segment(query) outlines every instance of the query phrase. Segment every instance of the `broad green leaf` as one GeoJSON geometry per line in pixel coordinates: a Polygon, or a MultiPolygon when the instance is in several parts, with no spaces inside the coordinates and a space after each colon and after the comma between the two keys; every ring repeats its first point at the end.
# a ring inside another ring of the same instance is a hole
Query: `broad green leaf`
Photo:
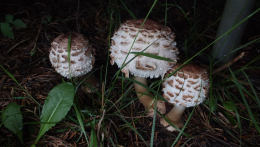
{"type": "Polygon", "coordinates": [[[42,111],[40,119],[41,120],[41,124],[39,133],[35,141],[35,144],[38,144],[37,143],[42,136],[52,127],[54,126],[65,117],[68,112],[73,104],[74,94],[75,94],[74,87],[72,84],[73,83],[66,82],[68,83],[63,83],[58,85],[52,89],[49,93],[47,98],[45,101],[42,111]]]}
{"type": "Polygon", "coordinates": [[[16,29],[20,29],[25,28],[27,27],[25,23],[21,20],[19,19],[15,19],[17,20],[13,21],[13,24],[16,29]]]}
{"type": "Polygon", "coordinates": [[[0,28],[3,35],[4,36],[9,38],[14,39],[13,31],[11,25],[10,27],[9,23],[0,23],[0,28]]]}
{"type": "Polygon", "coordinates": [[[167,61],[170,62],[174,62],[174,61],[168,58],[167,58],[160,56],[155,55],[150,53],[138,52],[129,52],[132,54],[143,56],[145,56],[156,59],[161,60],[167,61]]]}
{"type": "Polygon", "coordinates": [[[13,21],[13,15],[9,14],[8,13],[5,17],[5,22],[8,23],[12,23],[13,21]]]}
{"type": "Polygon", "coordinates": [[[23,143],[22,131],[23,127],[22,116],[20,109],[20,106],[15,103],[11,103],[3,110],[2,115],[2,122],[4,126],[18,136],[19,140],[23,143]]]}

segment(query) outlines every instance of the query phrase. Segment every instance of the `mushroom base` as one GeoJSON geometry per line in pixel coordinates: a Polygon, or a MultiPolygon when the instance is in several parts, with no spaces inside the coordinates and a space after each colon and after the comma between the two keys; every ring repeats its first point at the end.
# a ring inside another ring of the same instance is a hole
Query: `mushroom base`
{"type": "Polygon", "coordinates": [[[167,113],[165,117],[174,125],[174,127],[169,124],[164,118],[161,118],[160,123],[162,125],[169,131],[174,132],[172,131],[177,131],[176,127],[177,128],[179,128],[183,127],[183,122],[181,118],[183,113],[184,113],[185,109],[185,107],[176,105],[170,110],[171,111],[167,113]]]}
{"type": "MultiPolygon", "coordinates": [[[[151,95],[148,91],[144,86],[147,86],[147,83],[145,78],[140,77],[136,77],[134,78],[138,83],[135,82],[134,85],[137,96],[139,99],[139,100],[144,106],[146,110],[147,112],[148,110],[148,116],[153,117],[154,113],[154,100],[151,95]]],[[[158,100],[157,103],[157,110],[162,114],[164,114],[166,111],[165,102],[160,100],[158,100]]]]}

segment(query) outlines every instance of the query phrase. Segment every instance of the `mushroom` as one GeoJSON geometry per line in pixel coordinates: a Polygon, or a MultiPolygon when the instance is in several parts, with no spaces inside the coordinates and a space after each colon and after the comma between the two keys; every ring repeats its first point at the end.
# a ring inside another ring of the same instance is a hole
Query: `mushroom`
{"type": "MultiPolygon", "coordinates": [[[[188,64],[179,70],[173,75],[169,77],[167,77],[163,83],[163,97],[170,103],[174,104],[174,107],[167,113],[165,117],[173,124],[176,126],[174,127],[181,128],[183,125],[183,121],[182,123],[181,117],[184,112],[186,107],[192,107],[198,105],[204,101],[207,95],[209,87],[209,80],[208,75],[206,69],[203,68],[193,64],[188,64]]],[[[171,131],[175,131],[177,129],[171,126],[170,126],[168,122],[163,118],[161,118],[160,122],[167,130],[171,131]]],[[[173,67],[173,68],[169,70],[167,75],[175,71],[179,66],[180,65],[177,65],[173,67]]]]}
{"type": "MultiPolygon", "coordinates": [[[[111,64],[116,63],[120,69],[122,66],[122,71],[125,75],[125,77],[129,77],[129,73],[135,76],[135,80],[143,85],[147,85],[146,78],[154,78],[163,77],[164,75],[170,67],[176,64],[177,60],[177,56],[179,52],[176,46],[175,38],[174,34],[169,27],[161,25],[151,20],[147,20],[143,25],[143,19],[137,20],[129,20],[120,25],[119,29],[115,32],[111,39],[111,46],[110,50],[111,64]],[[147,56],[136,55],[130,52],[142,52],[159,56],[167,58],[172,60],[172,62],[151,58],[147,56]]],[[[153,116],[154,110],[153,106],[154,101],[151,95],[146,88],[135,82],[134,84],[136,93],[140,101],[148,111],[148,116],[153,116]]],[[[165,113],[165,106],[164,101],[158,101],[157,104],[158,111],[163,114],[165,113]]]]}
{"type": "Polygon", "coordinates": [[[57,73],[58,73],[64,77],[69,78],[74,77],[78,77],[84,75],[90,71],[93,67],[94,62],[94,58],[92,54],[93,49],[92,48],[89,44],[87,40],[81,34],[72,32],[74,33],[72,33],[62,34],[55,38],[53,42],[51,44],[51,48],[49,56],[50,61],[52,65],[55,69],[57,73]],[[70,35],[71,37],[71,42],[70,55],[68,52],[68,44],[69,46],[68,39],[70,35]],[[70,58],[70,62],[69,64],[69,60],[70,58]]]}

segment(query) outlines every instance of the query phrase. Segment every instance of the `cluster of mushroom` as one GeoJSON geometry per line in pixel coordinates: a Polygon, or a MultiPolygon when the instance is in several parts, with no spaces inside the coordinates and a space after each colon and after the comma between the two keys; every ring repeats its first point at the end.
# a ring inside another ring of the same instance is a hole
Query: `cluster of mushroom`
{"type": "MultiPolygon", "coordinates": [[[[170,103],[174,104],[174,106],[166,115],[167,119],[178,128],[182,127],[181,115],[182,115],[186,107],[196,106],[204,101],[207,95],[208,89],[208,76],[206,70],[194,64],[188,64],[178,70],[175,70],[181,65],[176,65],[179,52],[175,40],[175,35],[169,27],[162,25],[151,20],[146,20],[144,24],[142,19],[137,20],[129,20],[122,24],[120,26],[111,39],[110,56],[112,66],[115,62],[127,78],[130,74],[134,75],[135,83],[134,81],[135,90],[140,101],[144,106],[149,116],[154,116],[154,97],[148,91],[145,86],[147,86],[146,78],[152,78],[165,77],[163,84],[163,97],[170,103]],[[146,55],[153,55],[168,58],[169,61],[152,58],[146,55]],[[144,55],[137,54],[138,52],[144,55]]],[[[81,76],[89,72],[93,67],[94,62],[93,49],[82,35],[78,33],[72,33],[70,34],[62,34],[55,38],[51,45],[51,49],[49,55],[50,61],[55,70],[64,77],[68,78],[81,76]],[[69,48],[69,36],[71,43],[69,48]]],[[[166,113],[165,101],[158,100],[156,104],[157,111],[162,114],[166,113]]],[[[161,118],[160,123],[170,131],[177,130],[172,126],[165,120],[165,119],[161,118]]]]}
{"type": "MultiPolygon", "coordinates": [[[[165,77],[163,84],[163,98],[170,103],[174,104],[174,107],[166,115],[167,119],[178,128],[182,127],[181,115],[182,115],[186,107],[195,106],[203,102],[207,95],[208,89],[208,78],[207,71],[201,67],[193,64],[189,64],[177,71],[176,70],[180,65],[176,65],[179,52],[175,40],[175,35],[169,27],[161,25],[151,20],[146,20],[145,24],[141,18],[140,20],[129,20],[122,24],[120,26],[111,39],[111,46],[110,50],[111,64],[116,63],[126,77],[129,77],[129,73],[135,76],[135,80],[134,84],[137,95],[140,101],[148,112],[148,116],[153,116],[154,112],[154,100],[152,96],[143,85],[147,86],[146,78],[152,78],[165,77]],[[141,52],[149,55],[150,54],[170,59],[171,62],[135,54],[137,52],[141,52]],[[170,76],[172,72],[176,72],[174,75],[170,76]]],[[[160,100],[157,103],[157,110],[163,115],[166,111],[165,102],[160,100]]],[[[170,131],[177,130],[170,125],[165,119],[161,118],[160,123],[170,131]]]]}
{"type": "MultiPolygon", "coordinates": [[[[143,20],[128,20],[120,26],[111,39],[111,45],[110,52],[111,62],[112,66],[115,63],[121,68],[126,77],[129,77],[129,73],[134,74],[136,82],[134,82],[135,89],[140,101],[144,106],[148,112],[148,116],[153,116],[154,110],[153,106],[154,100],[149,93],[146,88],[140,85],[147,85],[146,78],[157,78],[164,75],[167,71],[172,65],[176,64],[177,60],[178,49],[176,47],[175,36],[169,27],[163,26],[151,20],[147,20],[142,26],[143,20]],[[142,52],[155,55],[160,56],[171,59],[172,62],[165,61],[163,60],[159,60],[145,56],[137,56],[130,52],[142,52]]],[[[163,114],[166,112],[164,101],[158,101],[157,104],[158,111],[163,114]]]]}

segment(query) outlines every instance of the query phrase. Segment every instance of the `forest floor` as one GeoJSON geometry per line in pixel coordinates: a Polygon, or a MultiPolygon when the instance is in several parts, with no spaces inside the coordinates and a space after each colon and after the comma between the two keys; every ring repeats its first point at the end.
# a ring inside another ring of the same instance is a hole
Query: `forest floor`
{"type": "MultiPolygon", "coordinates": [[[[93,94],[85,94],[81,88],[78,89],[75,100],[82,116],[86,136],[84,137],[75,110],[71,109],[63,120],[50,129],[39,141],[37,146],[89,146],[92,141],[96,139],[98,146],[161,146],[208,146],[212,147],[235,146],[260,146],[260,105],[259,101],[260,87],[260,51],[259,47],[260,27],[260,16],[259,12],[249,19],[241,42],[244,46],[235,53],[235,57],[244,52],[245,56],[219,73],[211,76],[211,92],[208,99],[201,105],[186,110],[183,118],[184,122],[190,117],[186,127],[183,132],[169,132],[160,125],[158,118],[153,123],[153,118],[146,117],[143,106],[138,101],[131,80],[122,80],[123,75],[120,74],[118,79],[113,78],[119,67],[109,64],[109,52],[110,38],[121,23],[129,19],[140,18],[145,18],[150,10],[152,10],[148,18],[170,27],[176,34],[177,47],[181,50],[180,61],[185,61],[216,39],[216,33],[221,17],[225,1],[189,0],[170,1],[165,0],[157,1],[150,0],[144,1],[132,0],[122,1],[124,0],[107,1],[97,0],[93,1],[67,0],[62,1],[42,0],[31,1],[27,0],[12,0],[8,1],[4,0],[0,5],[0,23],[6,22],[6,15],[13,16],[13,20],[20,19],[27,25],[21,28],[16,28],[12,24],[11,26],[14,37],[10,38],[0,34],[0,80],[0,113],[4,110],[10,102],[14,102],[20,105],[23,118],[23,136],[24,144],[21,144],[16,135],[3,126],[3,122],[0,123],[0,146],[30,146],[34,142],[40,127],[41,106],[43,105],[48,94],[51,89],[64,81],[70,81],[56,73],[49,60],[50,45],[54,38],[63,33],[72,32],[78,32],[84,35],[95,49],[95,65],[90,74],[95,76],[102,85],[93,94]],[[32,100],[30,96],[38,102],[40,106],[32,100]],[[116,82],[114,86],[110,86],[112,82],[116,82]],[[9,76],[6,71],[10,72],[9,76]]],[[[209,46],[204,52],[192,60],[192,62],[214,68],[219,65],[213,65],[208,61],[213,46],[209,46]]],[[[148,81],[151,85],[158,79],[148,81]]],[[[256,2],[255,10],[260,3],[256,2]]],[[[172,106],[167,103],[167,108],[172,106]]]]}

